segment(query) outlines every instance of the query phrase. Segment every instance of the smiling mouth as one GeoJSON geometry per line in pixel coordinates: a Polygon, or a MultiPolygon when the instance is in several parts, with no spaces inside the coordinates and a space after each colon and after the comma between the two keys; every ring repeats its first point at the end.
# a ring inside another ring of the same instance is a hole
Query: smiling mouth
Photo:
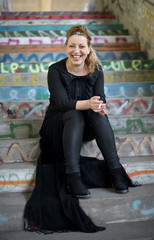
{"type": "Polygon", "coordinates": [[[75,56],[72,55],[73,59],[76,61],[80,60],[81,56],[82,55],[76,55],[78,56],[73,55],[75,56]]]}

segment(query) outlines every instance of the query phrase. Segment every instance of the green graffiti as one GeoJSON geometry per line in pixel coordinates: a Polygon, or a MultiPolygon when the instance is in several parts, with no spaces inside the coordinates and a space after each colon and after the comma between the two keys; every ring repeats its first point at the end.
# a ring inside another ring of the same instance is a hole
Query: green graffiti
{"type": "MultiPolygon", "coordinates": [[[[114,61],[104,61],[101,63],[104,71],[131,71],[136,70],[134,71],[143,70],[154,70],[154,60],[124,60],[126,61],[120,60],[116,60],[114,61]]],[[[33,73],[35,74],[40,72],[45,73],[49,72],[48,71],[49,66],[55,62],[43,62],[41,63],[0,63],[0,73],[4,74],[11,73],[33,73]]],[[[3,86],[5,83],[5,78],[1,79],[3,86]]],[[[16,79],[16,81],[19,80],[21,79],[16,79]]]]}
{"type": "Polygon", "coordinates": [[[44,94],[40,91],[42,90],[38,90],[36,94],[36,100],[49,100],[49,94],[48,93],[44,94]]]}
{"type": "Polygon", "coordinates": [[[15,124],[11,123],[10,126],[10,134],[2,135],[0,135],[0,139],[9,138],[14,139],[16,138],[15,129],[23,127],[25,127],[29,130],[28,131],[27,137],[30,138],[35,138],[39,136],[39,133],[33,134],[32,133],[33,127],[31,123],[15,124]]]}
{"type": "MultiPolygon", "coordinates": [[[[148,128],[148,125],[146,128],[142,120],[138,118],[139,119],[130,120],[126,120],[126,127],[122,128],[113,128],[114,133],[129,133],[127,134],[134,133],[145,133],[154,132],[154,127],[148,128]]],[[[17,124],[11,123],[10,126],[10,134],[2,135],[0,135],[0,139],[7,139],[5,138],[13,139],[18,138],[16,130],[18,128],[27,128],[28,131],[26,132],[27,138],[35,138],[39,137],[39,129],[34,131],[36,132],[34,134],[33,131],[33,127],[32,123],[27,123],[17,124]]],[[[25,135],[25,132],[22,134],[25,135]]]]}
{"type": "Polygon", "coordinates": [[[129,133],[127,134],[132,133],[147,133],[152,132],[154,131],[154,127],[149,128],[145,128],[143,121],[140,119],[135,119],[131,120],[129,119],[127,120],[126,121],[126,126],[125,128],[113,129],[114,133],[129,133]]]}

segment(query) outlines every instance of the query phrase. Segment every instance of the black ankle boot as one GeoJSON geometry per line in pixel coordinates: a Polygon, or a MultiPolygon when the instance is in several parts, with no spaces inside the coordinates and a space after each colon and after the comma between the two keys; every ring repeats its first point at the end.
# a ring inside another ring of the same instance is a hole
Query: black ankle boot
{"type": "Polygon", "coordinates": [[[128,180],[124,175],[123,170],[122,172],[122,168],[118,168],[116,169],[112,169],[110,170],[111,174],[111,179],[113,187],[114,188],[116,192],[121,193],[127,193],[128,191],[128,184],[129,186],[128,180]]]}
{"type": "Polygon", "coordinates": [[[87,188],[86,188],[82,182],[82,180],[80,174],[81,173],[69,173],[71,174],[66,174],[66,181],[67,187],[69,191],[70,192],[75,196],[78,198],[90,198],[91,195],[87,188]]]}

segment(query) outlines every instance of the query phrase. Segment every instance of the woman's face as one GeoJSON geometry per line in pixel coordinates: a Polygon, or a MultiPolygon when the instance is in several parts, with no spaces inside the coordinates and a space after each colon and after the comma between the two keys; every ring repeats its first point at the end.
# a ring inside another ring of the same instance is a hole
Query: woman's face
{"type": "Polygon", "coordinates": [[[80,66],[80,65],[84,65],[85,61],[86,58],[90,51],[90,48],[88,47],[87,38],[83,36],[75,35],[73,35],[68,39],[66,47],[66,52],[68,59],[69,63],[73,65],[80,66]]]}

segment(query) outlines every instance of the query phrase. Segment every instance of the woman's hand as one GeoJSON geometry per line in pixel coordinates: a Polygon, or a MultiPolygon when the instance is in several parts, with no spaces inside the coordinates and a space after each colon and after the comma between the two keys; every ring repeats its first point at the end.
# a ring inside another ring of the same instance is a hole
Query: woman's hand
{"type": "Polygon", "coordinates": [[[101,108],[99,112],[99,114],[104,115],[106,114],[106,104],[102,104],[101,107],[101,108]]]}
{"type": "Polygon", "coordinates": [[[102,115],[106,114],[106,105],[105,103],[104,105],[102,100],[100,100],[100,96],[94,96],[89,100],[90,102],[90,107],[93,111],[101,114],[102,115]]]}
{"type": "Polygon", "coordinates": [[[76,110],[85,110],[92,109],[93,111],[102,115],[105,115],[106,113],[106,103],[105,105],[101,99],[100,101],[100,96],[94,96],[89,99],[87,100],[81,100],[77,101],[76,106],[76,110]]]}

